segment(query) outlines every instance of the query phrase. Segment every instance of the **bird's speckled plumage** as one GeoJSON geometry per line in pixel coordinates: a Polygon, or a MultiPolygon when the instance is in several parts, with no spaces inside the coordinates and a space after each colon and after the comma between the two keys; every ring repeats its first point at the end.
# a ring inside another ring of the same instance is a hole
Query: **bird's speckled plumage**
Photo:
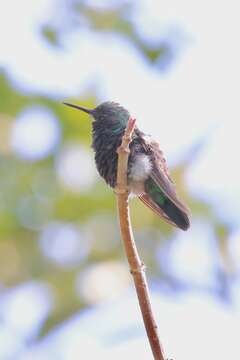
{"type": "MultiPolygon", "coordinates": [[[[186,231],[190,225],[189,218],[189,211],[178,198],[175,189],[175,187],[170,177],[165,160],[157,142],[152,140],[143,133],[136,127],[133,135],[133,139],[130,145],[130,151],[128,163],[128,181],[129,191],[137,195],[141,201],[168,222],[186,231]]],[[[72,105],[66,104],[89,113],[93,117],[92,132],[93,137],[92,146],[95,153],[95,161],[99,173],[111,187],[115,187],[117,174],[117,149],[121,142],[123,134],[130,116],[129,112],[123,107],[116,103],[112,102],[106,102],[101,104],[93,110],[88,110],[72,105]]]]}

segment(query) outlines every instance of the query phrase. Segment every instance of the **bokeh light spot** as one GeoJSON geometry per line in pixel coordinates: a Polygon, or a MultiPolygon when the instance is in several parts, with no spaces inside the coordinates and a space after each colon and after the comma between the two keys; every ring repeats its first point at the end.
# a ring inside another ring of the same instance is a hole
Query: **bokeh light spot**
{"type": "Polygon", "coordinates": [[[31,335],[36,334],[51,308],[52,304],[52,300],[50,288],[45,283],[35,282],[30,282],[21,285],[5,295],[1,303],[1,315],[6,324],[16,332],[18,332],[24,337],[28,337],[31,335]]]}
{"type": "Polygon", "coordinates": [[[40,230],[45,223],[47,222],[52,210],[51,202],[48,201],[48,199],[40,199],[35,196],[28,195],[30,196],[24,196],[20,198],[15,209],[18,220],[22,226],[28,229],[35,230],[40,230]]]}
{"type": "MultiPolygon", "coordinates": [[[[179,233],[174,240],[168,259],[165,259],[165,266],[169,269],[170,273],[175,275],[180,281],[184,281],[189,284],[193,284],[196,286],[208,287],[213,285],[215,280],[214,275],[214,263],[216,247],[215,246],[214,235],[211,227],[205,224],[194,222],[188,232],[183,232],[179,233]]],[[[163,260],[160,255],[159,261],[163,261],[163,260]]]]}
{"type": "Polygon", "coordinates": [[[51,259],[56,263],[62,266],[70,266],[75,265],[80,262],[84,260],[87,256],[90,250],[90,242],[88,238],[86,238],[79,228],[80,227],[70,223],[66,223],[54,222],[48,224],[43,230],[40,237],[40,245],[44,255],[51,259]]]}
{"type": "Polygon", "coordinates": [[[16,155],[26,160],[32,160],[32,161],[41,159],[51,154],[56,147],[60,140],[61,133],[58,121],[49,110],[43,108],[39,108],[30,108],[21,113],[17,118],[12,128],[11,137],[11,145],[16,155]]]}
{"type": "Polygon", "coordinates": [[[61,183],[67,188],[72,191],[77,192],[83,192],[87,191],[91,188],[94,183],[96,179],[96,171],[92,156],[90,155],[89,151],[85,149],[82,145],[75,143],[77,144],[70,144],[66,145],[60,154],[57,160],[56,164],[56,168],[57,174],[61,183]]]}
{"type": "Polygon", "coordinates": [[[93,304],[98,303],[104,301],[113,299],[119,296],[126,288],[130,282],[130,277],[128,269],[126,265],[120,262],[114,261],[109,261],[101,263],[92,265],[85,270],[86,271],[80,273],[77,279],[76,284],[77,289],[79,296],[85,299],[89,303],[93,304]]]}

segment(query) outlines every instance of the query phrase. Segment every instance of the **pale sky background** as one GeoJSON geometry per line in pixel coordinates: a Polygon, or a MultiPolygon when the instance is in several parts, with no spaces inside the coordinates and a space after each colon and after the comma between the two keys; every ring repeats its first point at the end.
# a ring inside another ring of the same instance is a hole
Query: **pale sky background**
{"type": "MultiPolygon", "coordinates": [[[[149,67],[133,47],[123,40],[113,35],[101,36],[86,30],[64,37],[63,44],[67,51],[55,50],[43,41],[36,25],[42,24],[52,13],[57,1],[51,0],[0,1],[0,66],[4,68],[16,86],[25,92],[32,91],[45,94],[59,101],[85,93],[87,89],[97,88],[100,101],[115,100],[124,104],[137,118],[139,127],[159,140],[170,164],[180,160],[191,145],[207,136],[205,148],[190,169],[186,181],[192,192],[208,197],[219,213],[228,216],[227,221],[235,225],[236,231],[230,242],[237,265],[240,259],[239,233],[240,201],[240,172],[238,166],[240,122],[239,91],[240,82],[239,1],[200,1],[180,0],[165,1],[143,0],[137,1],[137,13],[135,18],[139,31],[145,36],[158,37],[181,29],[182,40],[176,55],[176,60],[165,74],[149,67]]],[[[125,300],[110,306],[105,305],[71,321],[37,349],[25,351],[21,337],[12,337],[13,329],[27,337],[28,331],[34,331],[51,306],[51,300],[46,301],[44,295],[48,290],[36,284],[29,284],[16,291],[9,299],[2,299],[7,313],[18,314],[10,319],[6,319],[9,329],[0,334],[0,359],[10,359],[12,349],[23,348],[19,360],[41,359],[74,359],[73,353],[80,347],[83,354],[92,351],[90,358],[115,359],[129,358],[130,354],[136,357],[139,350],[142,359],[149,359],[149,349],[145,347],[145,338],[142,333],[132,339],[130,344],[126,341],[109,349],[111,331],[107,328],[107,318],[111,318],[116,330],[123,331],[128,325],[122,321],[122,314],[135,314],[135,304],[129,293],[122,295],[125,300]],[[94,322],[101,324],[103,333],[99,334],[95,326],[91,327],[94,322]],[[39,319],[33,305],[37,302],[38,311],[39,319]],[[55,340],[60,346],[54,346],[55,340]]],[[[239,331],[239,308],[240,292],[238,283],[235,291],[234,306],[228,309],[207,296],[189,294],[175,301],[154,294],[154,302],[163,316],[159,322],[160,333],[163,334],[168,357],[177,360],[223,359],[240,357],[237,335],[239,331]]],[[[30,154],[36,159],[44,157],[60,141],[61,132],[52,113],[45,114],[45,123],[37,115],[32,118],[28,111],[19,116],[11,136],[12,146],[17,155],[29,159],[30,154]]],[[[193,278],[200,283],[208,283],[211,262],[206,234],[211,238],[211,230],[195,224],[183,238],[180,234],[169,263],[179,276],[193,278]]],[[[129,321],[130,329],[140,322],[138,315],[131,320],[126,315],[123,321],[129,321]]],[[[83,158],[84,148],[75,153],[76,161],[83,158]]],[[[102,6],[115,1],[100,1],[102,6]]],[[[64,152],[66,166],[70,166],[64,152]]],[[[30,110],[39,114],[39,108],[30,110]]],[[[99,1],[89,1],[99,6],[99,1]]],[[[93,169],[85,183],[92,177],[93,169]]]]}

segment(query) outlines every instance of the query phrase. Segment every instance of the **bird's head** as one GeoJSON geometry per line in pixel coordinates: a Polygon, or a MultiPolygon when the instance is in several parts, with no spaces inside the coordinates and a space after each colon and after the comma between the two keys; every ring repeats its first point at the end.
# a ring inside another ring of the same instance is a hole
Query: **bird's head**
{"type": "Polygon", "coordinates": [[[111,125],[115,125],[119,124],[120,126],[125,127],[127,123],[130,116],[129,112],[123,107],[117,103],[113,102],[105,102],[97,106],[96,108],[92,109],[88,109],[84,107],[64,102],[65,105],[69,106],[84,112],[87,113],[92,116],[94,121],[100,122],[103,124],[111,126],[111,125]]]}

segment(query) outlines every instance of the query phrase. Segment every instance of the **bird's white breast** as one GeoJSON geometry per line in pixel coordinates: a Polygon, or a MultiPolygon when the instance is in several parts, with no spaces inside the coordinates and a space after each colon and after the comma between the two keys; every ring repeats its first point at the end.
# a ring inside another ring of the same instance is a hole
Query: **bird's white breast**
{"type": "Polygon", "coordinates": [[[129,185],[132,195],[139,195],[143,193],[144,193],[144,181],[147,179],[151,172],[152,166],[151,162],[148,156],[144,154],[140,154],[138,155],[137,155],[135,160],[131,167],[129,177],[129,185]]]}
{"type": "Polygon", "coordinates": [[[148,177],[151,171],[152,167],[151,161],[150,160],[148,156],[144,154],[140,154],[138,155],[137,155],[135,160],[131,167],[129,177],[131,179],[134,181],[145,181],[148,177]]]}

